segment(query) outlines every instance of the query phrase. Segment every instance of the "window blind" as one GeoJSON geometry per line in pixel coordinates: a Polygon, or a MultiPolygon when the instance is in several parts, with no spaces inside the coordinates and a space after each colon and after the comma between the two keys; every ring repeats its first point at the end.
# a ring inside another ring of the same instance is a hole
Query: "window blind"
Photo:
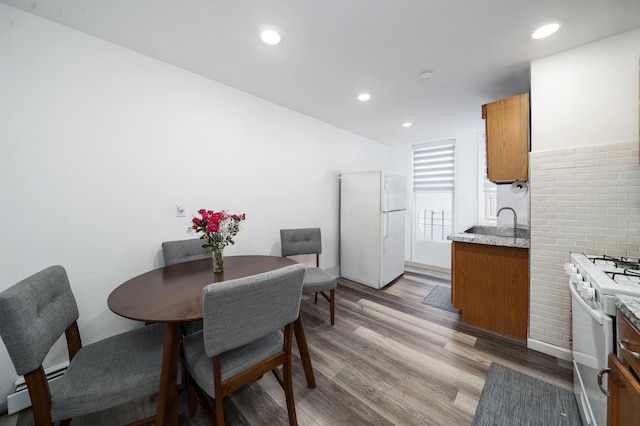
{"type": "Polygon", "coordinates": [[[446,140],[442,141],[419,144],[413,146],[413,192],[427,192],[450,193],[454,193],[455,159],[455,140],[446,140]]]}

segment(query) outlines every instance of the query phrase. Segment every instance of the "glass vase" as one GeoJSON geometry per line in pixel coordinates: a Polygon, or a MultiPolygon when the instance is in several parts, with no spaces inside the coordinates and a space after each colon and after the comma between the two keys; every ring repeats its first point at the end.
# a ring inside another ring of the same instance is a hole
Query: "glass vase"
{"type": "Polygon", "coordinates": [[[215,274],[216,273],[223,272],[223,251],[222,249],[220,250],[213,250],[213,256],[214,260],[213,265],[215,274]]]}

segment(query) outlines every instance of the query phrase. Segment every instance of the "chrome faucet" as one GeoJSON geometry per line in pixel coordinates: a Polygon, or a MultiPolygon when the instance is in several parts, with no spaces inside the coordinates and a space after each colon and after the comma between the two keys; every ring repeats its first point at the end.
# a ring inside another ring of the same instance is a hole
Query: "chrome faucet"
{"type": "Polygon", "coordinates": [[[517,225],[517,215],[514,209],[510,207],[503,207],[499,209],[497,213],[496,218],[498,218],[502,210],[511,210],[513,214],[514,220],[514,230],[516,229],[517,225]]]}

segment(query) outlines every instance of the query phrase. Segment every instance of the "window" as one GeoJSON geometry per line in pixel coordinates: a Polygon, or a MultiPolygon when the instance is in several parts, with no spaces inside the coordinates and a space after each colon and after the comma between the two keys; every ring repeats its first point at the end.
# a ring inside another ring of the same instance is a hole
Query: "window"
{"type": "Polygon", "coordinates": [[[445,140],[436,142],[426,143],[413,146],[413,181],[414,203],[414,241],[447,241],[447,236],[452,232],[453,204],[453,199],[455,179],[455,140],[445,140]]]}

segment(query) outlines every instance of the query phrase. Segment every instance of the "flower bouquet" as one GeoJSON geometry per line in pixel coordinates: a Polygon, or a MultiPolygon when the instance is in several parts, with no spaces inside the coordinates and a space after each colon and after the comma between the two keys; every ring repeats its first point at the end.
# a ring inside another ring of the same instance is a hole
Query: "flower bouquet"
{"type": "Polygon", "coordinates": [[[201,246],[209,249],[213,252],[214,258],[214,272],[223,272],[223,251],[226,246],[230,244],[234,244],[233,237],[238,234],[240,227],[240,222],[245,219],[245,214],[237,215],[233,214],[229,214],[224,210],[216,212],[210,210],[201,209],[197,212],[201,217],[194,217],[189,232],[201,233],[200,238],[206,242],[201,246]]]}

